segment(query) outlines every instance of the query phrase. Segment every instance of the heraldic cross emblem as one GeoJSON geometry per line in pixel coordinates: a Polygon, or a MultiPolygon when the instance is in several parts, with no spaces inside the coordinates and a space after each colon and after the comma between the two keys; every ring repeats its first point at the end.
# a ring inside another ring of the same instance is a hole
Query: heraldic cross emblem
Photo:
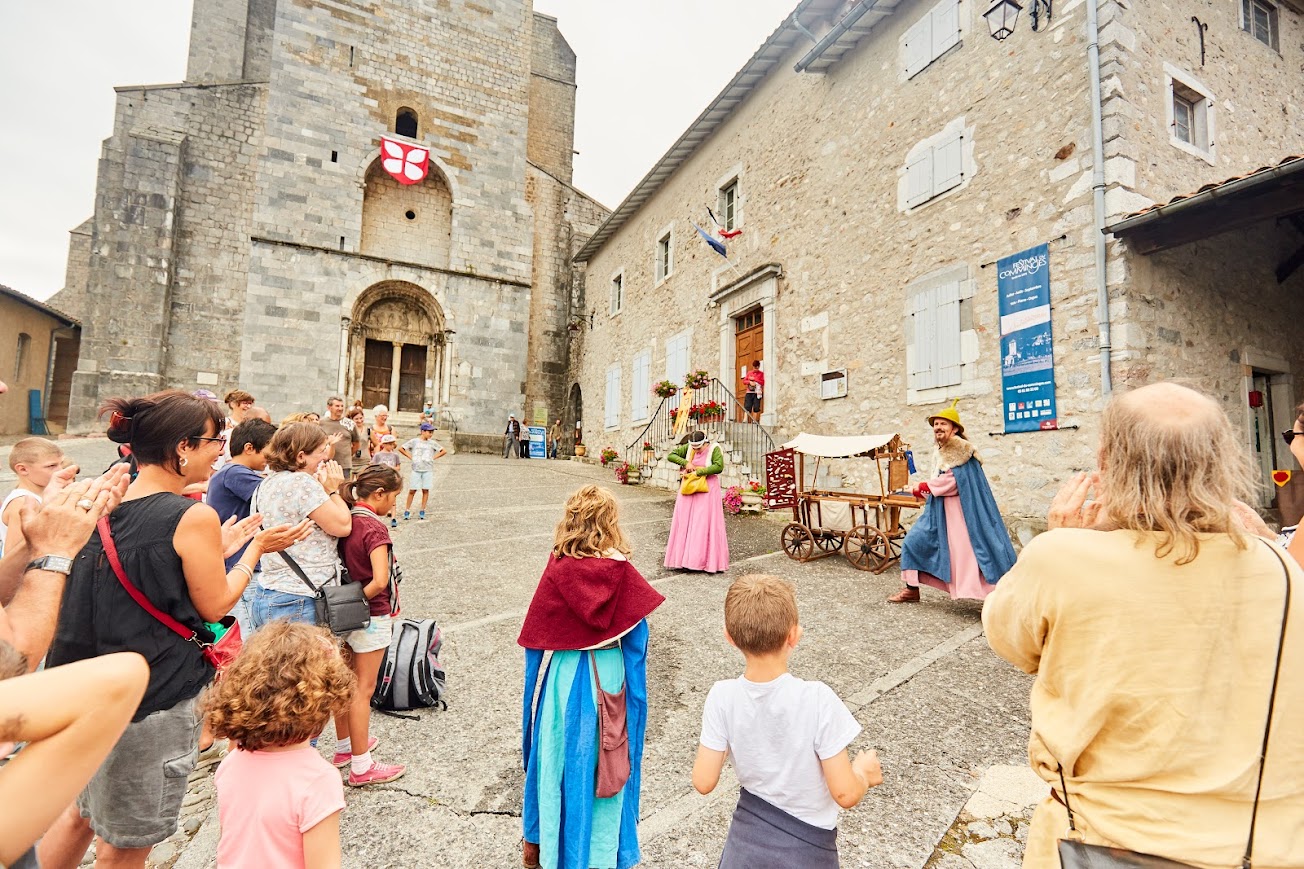
{"type": "Polygon", "coordinates": [[[381,155],[382,167],[401,184],[410,185],[418,183],[428,175],[428,164],[429,150],[424,147],[403,142],[381,136],[381,155]]]}

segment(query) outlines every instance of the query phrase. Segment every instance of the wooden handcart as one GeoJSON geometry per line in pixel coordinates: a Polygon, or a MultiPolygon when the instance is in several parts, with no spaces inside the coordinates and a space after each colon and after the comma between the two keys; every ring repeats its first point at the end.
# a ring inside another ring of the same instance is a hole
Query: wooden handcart
{"type": "Polygon", "coordinates": [[[766,455],[766,506],[771,509],[791,508],[794,519],[783,528],[780,536],[783,549],[792,560],[804,562],[841,552],[854,567],[879,574],[900,558],[900,542],[906,533],[900,522],[903,509],[919,509],[925,502],[909,493],[908,445],[897,434],[832,437],[802,433],[779,449],[766,455]],[[824,459],[874,458],[879,480],[879,493],[866,493],[805,487],[807,456],[815,458],[813,479],[818,479],[820,464],[824,459]]]}

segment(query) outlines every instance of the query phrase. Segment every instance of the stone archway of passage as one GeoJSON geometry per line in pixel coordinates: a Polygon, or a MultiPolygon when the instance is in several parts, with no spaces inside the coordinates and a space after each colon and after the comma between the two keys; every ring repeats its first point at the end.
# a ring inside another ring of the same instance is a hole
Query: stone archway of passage
{"type": "Polygon", "coordinates": [[[446,405],[449,355],[444,312],[434,297],[421,286],[403,281],[387,281],[371,286],[360,295],[353,307],[346,364],[349,397],[360,397],[367,408],[382,404],[397,412],[420,412],[426,399],[438,405],[446,405]]]}

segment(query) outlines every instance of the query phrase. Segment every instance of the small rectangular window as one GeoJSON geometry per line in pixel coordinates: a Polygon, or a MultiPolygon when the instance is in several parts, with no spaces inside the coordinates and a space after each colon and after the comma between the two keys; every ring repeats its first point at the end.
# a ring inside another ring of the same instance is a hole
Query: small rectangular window
{"type": "Polygon", "coordinates": [[[657,241],[655,269],[655,279],[658,283],[670,276],[673,270],[672,234],[668,232],[657,241]]]}
{"type": "Polygon", "coordinates": [[[1175,88],[1173,95],[1173,128],[1174,136],[1179,140],[1188,144],[1196,145],[1193,138],[1195,110],[1194,103],[1175,88]]]}
{"type": "Polygon", "coordinates": [[[623,273],[619,273],[612,278],[611,286],[610,307],[610,314],[614,315],[620,312],[623,307],[623,273]]]}
{"type": "Polygon", "coordinates": [[[1242,0],[1242,28],[1256,39],[1275,50],[1279,49],[1278,34],[1278,10],[1276,5],[1266,0],[1242,0]]]}
{"type": "Polygon", "coordinates": [[[332,150],[331,153],[330,162],[334,163],[338,163],[338,151],[332,150]]]}
{"type": "Polygon", "coordinates": [[[736,228],[737,216],[738,183],[735,179],[721,189],[719,195],[719,216],[725,231],[732,231],[736,228]]]}

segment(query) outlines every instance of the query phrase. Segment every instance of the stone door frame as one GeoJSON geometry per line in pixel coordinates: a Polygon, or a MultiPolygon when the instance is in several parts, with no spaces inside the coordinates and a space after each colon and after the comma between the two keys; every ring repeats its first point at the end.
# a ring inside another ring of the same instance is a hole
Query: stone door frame
{"type": "MultiPolygon", "coordinates": [[[[730,384],[736,377],[736,349],[734,329],[735,318],[758,306],[762,309],[763,329],[762,370],[766,375],[763,409],[760,421],[763,426],[772,427],[776,425],[780,400],[781,389],[775,344],[776,326],[776,309],[780,278],[784,275],[780,263],[769,263],[718,287],[709,298],[709,304],[719,309],[720,345],[718,375],[723,383],[730,384]]],[[[716,271],[715,278],[717,282],[728,276],[731,272],[716,271]]]]}
{"type": "Polygon", "coordinates": [[[404,345],[418,345],[427,347],[425,380],[433,384],[423,393],[438,406],[447,407],[450,397],[453,349],[448,340],[447,322],[442,308],[432,294],[423,287],[407,281],[387,280],[368,286],[356,299],[349,314],[341,318],[341,363],[340,390],[347,403],[362,395],[366,341],[389,342],[394,348],[394,364],[392,369],[389,399],[385,404],[393,411],[397,411],[401,353],[404,345]],[[379,303],[398,300],[416,308],[430,322],[421,324],[419,317],[413,317],[412,328],[394,329],[367,322],[367,314],[379,303]]]}

